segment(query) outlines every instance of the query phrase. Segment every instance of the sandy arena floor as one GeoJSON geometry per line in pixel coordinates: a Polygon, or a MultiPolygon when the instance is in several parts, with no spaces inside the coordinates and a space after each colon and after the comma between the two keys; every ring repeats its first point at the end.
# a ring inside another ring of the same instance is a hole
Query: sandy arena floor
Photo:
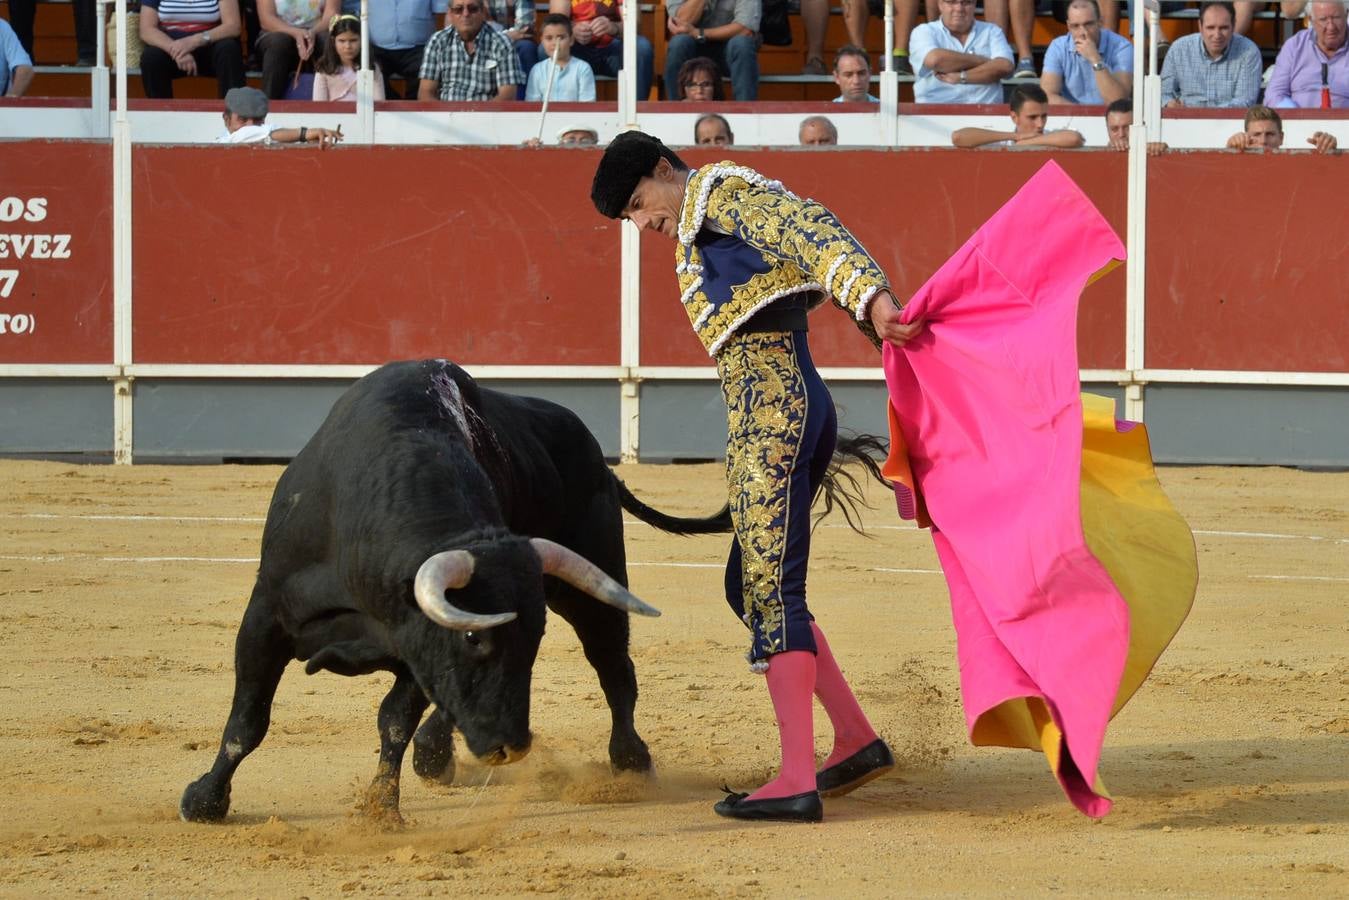
{"type": "MultiPolygon", "coordinates": [[[[1193,613],[1150,680],[1112,726],[1101,768],[1117,809],[1098,824],[1073,811],[1036,753],[970,748],[964,739],[946,594],[927,535],[899,523],[887,498],[877,495],[869,540],[830,522],[817,533],[811,603],[869,712],[902,759],[899,772],[829,806],[824,826],[749,826],[715,818],[710,809],[723,783],[750,788],[771,774],[777,746],[767,693],[742,662],[743,631],[719,599],[724,538],[675,539],[640,525],[628,529],[633,590],[665,611],[663,619],[634,621],[634,655],[642,691],[637,720],[659,766],[655,780],[610,776],[606,765],[607,709],[571,632],[554,618],[534,674],[535,751],[520,764],[491,772],[462,761],[454,788],[427,786],[404,768],[404,831],[382,832],[353,812],[376,763],[375,708],[391,680],[306,676],[294,665],[282,682],[268,739],[240,768],[225,825],[183,825],[175,813],[180,793],[212,760],[232,691],[232,640],[250,588],[263,516],[277,467],[100,467],[0,461],[0,882],[3,895],[312,896],[561,893],[578,897],[1145,894],[1349,896],[1349,475],[1269,469],[1177,468],[1161,473],[1167,490],[1197,533],[1202,581],[1193,613]]],[[[718,506],[718,466],[636,466],[620,472],[640,496],[672,512],[699,513],[718,506]]],[[[817,749],[827,751],[829,734],[821,713],[817,749]]]]}

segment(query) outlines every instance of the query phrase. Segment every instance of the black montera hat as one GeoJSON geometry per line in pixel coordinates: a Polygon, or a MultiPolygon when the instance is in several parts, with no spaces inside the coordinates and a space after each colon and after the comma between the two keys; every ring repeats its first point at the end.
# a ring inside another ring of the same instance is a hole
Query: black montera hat
{"type": "Polygon", "coordinates": [[[612,219],[620,218],[641,178],[651,175],[662,157],[674,156],[659,139],[639,131],[628,131],[619,134],[607,147],[597,168],[592,185],[591,198],[597,210],[603,215],[612,219]]]}

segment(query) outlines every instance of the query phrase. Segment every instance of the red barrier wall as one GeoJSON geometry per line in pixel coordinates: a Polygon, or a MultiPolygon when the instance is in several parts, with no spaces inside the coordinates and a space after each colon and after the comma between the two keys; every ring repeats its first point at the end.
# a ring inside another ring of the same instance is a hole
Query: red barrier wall
{"type": "Polygon", "coordinates": [[[1344,157],[1309,154],[1230,154],[1204,152],[1166,155],[1150,160],[1146,273],[1146,359],[1148,367],[1226,370],[1341,372],[1349,370],[1349,314],[1344,310],[1349,268],[1349,220],[1345,206],[1349,188],[1349,162],[1344,157]]]}
{"type": "MultiPolygon", "coordinates": [[[[594,214],[586,198],[599,150],[383,146],[370,148],[138,147],[133,151],[134,359],[141,363],[373,364],[394,358],[446,355],[467,364],[615,365],[619,358],[619,226],[594,214]]],[[[1349,226],[1341,200],[1349,167],[1344,156],[1177,153],[1151,160],[1147,333],[1148,367],[1312,371],[1349,370],[1349,340],[1342,311],[1349,226]]],[[[900,295],[910,295],[1048,156],[1021,152],[736,150],[733,156],[830,205],[887,268],[900,295]]],[[[111,362],[111,149],[99,142],[0,142],[0,198],[45,199],[43,220],[0,223],[0,234],[70,234],[68,259],[0,259],[0,271],[18,271],[0,315],[36,314],[37,328],[0,336],[0,363],[111,362]]],[[[643,238],[642,363],[649,365],[704,365],[708,363],[678,303],[669,241],[651,234],[643,238]]],[[[1123,366],[1123,272],[1117,270],[1084,292],[1079,324],[1080,363],[1089,369],[1123,366]]],[[[1124,155],[1098,152],[1055,155],[1120,232],[1125,224],[1124,155]]],[[[876,356],[842,314],[826,309],[811,318],[816,356],[823,365],[873,365],[876,356]]],[[[690,150],[690,163],[711,162],[713,154],[690,150]]]]}
{"type": "Polygon", "coordinates": [[[112,151],[109,143],[62,141],[0,142],[0,363],[112,363],[112,151]]]}
{"type": "Polygon", "coordinates": [[[134,150],[134,348],[138,363],[373,364],[396,358],[445,356],[465,364],[573,365],[618,364],[618,225],[599,218],[585,203],[597,153],[548,153],[496,148],[350,147],[328,152],[306,147],[145,147],[134,150]]]}

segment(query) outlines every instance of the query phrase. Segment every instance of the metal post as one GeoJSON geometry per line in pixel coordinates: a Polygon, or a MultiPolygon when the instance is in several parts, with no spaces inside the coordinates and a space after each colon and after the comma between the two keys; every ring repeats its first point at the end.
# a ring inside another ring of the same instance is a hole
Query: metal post
{"type": "Polygon", "coordinates": [[[620,363],[624,369],[620,390],[620,457],[622,462],[636,462],[639,457],[640,412],[639,380],[635,374],[640,361],[640,231],[632,222],[621,222],[620,363]]]}
{"type": "Polygon", "coordinates": [[[648,99],[637,95],[637,45],[639,8],[637,0],[623,0],[623,69],[618,82],[618,107],[619,119],[623,129],[628,130],[637,128],[637,101],[648,99]]]}
{"type": "Polygon", "coordinates": [[[107,64],[106,30],[107,22],[106,0],[96,0],[96,55],[95,64],[91,72],[90,113],[90,133],[92,137],[107,139],[110,134],[110,80],[110,73],[107,64]]]}
{"type": "Polygon", "coordinates": [[[127,115],[127,25],[126,0],[116,0],[117,40],[116,83],[117,106],[112,132],[113,146],[113,362],[123,374],[114,381],[114,462],[126,465],[133,463],[133,395],[130,379],[125,376],[126,368],[132,364],[132,316],[131,227],[132,223],[131,182],[132,178],[130,125],[127,115]]]}
{"type": "Polygon", "coordinates": [[[368,10],[369,0],[361,0],[360,8],[361,44],[361,66],[358,72],[357,89],[357,140],[361,143],[374,143],[374,73],[370,58],[370,48],[368,22],[368,10]]]}
{"type": "MultiPolygon", "coordinates": [[[[1134,121],[1130,129],[1130,146],[1128,160],[1128,225],[1127,230],[1125,367],[1130,373],[1126,383],[1124,417],[1132,421],[1142,421],[1144,412],[1143,393],[1137,374],[1144,368],[1144,283],[1145,270],[1147,145],[1149,140],[1145,102],[1144,78],[1135,77],[1133,88],[1134,121]]],[[[1130,20],[1136,36],[1141,23],[1143,0],[1130,0],[1130,20]]],[[[1144,45],[1142,41],[1134,40],[1134,73],[1144,72],[1144,45]]]]}
{"type": "Polygon", "coordinates": [[[882,123],[881,134],[882,142],[890,146],[896,146],[899,140],[898,129],[898,74],[894,67],[894,0],[885,0],[884,12],[885,22],[885,52],[880,78],[880,102],[878,111],[882,123]]]}

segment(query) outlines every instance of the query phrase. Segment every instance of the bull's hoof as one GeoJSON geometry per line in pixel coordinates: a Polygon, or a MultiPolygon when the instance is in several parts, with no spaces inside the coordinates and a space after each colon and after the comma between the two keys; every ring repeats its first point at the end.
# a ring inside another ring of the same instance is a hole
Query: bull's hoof
{"type": "Polygon", "coordinates": [[[220,822],[226,817],[230,804],[230,787],[227,782],[222,791],[215,789],[208,773],[186,787],[180,803],[179,811],[182,821],[209,823],[220,822]]]}
{"type": "Polygon", "coordinates": [[[454,754],[452,745],[442,747],[428,743],[414,742],[413,751],[413,771],[423,779],[447,785],[452,784],[455,774],[454,754]]]}
{"type": "Polygon", "coordinates": [[[634,734],[625,740],[621,741],[615,737],[610,743],[610,756],[611,764],[615,770],[622,771],[649,772],[652,768],[652,760],[647,746],[641,738],[634,734]]]}
{"type": "Polygon", "coordinates": [[[403,828],[405,823],[399,809],[400,790],[397,780],[377,776],[368,787],[362,800],[359,811],[367,819],[383,828],[394,830],[403,828]]]}

